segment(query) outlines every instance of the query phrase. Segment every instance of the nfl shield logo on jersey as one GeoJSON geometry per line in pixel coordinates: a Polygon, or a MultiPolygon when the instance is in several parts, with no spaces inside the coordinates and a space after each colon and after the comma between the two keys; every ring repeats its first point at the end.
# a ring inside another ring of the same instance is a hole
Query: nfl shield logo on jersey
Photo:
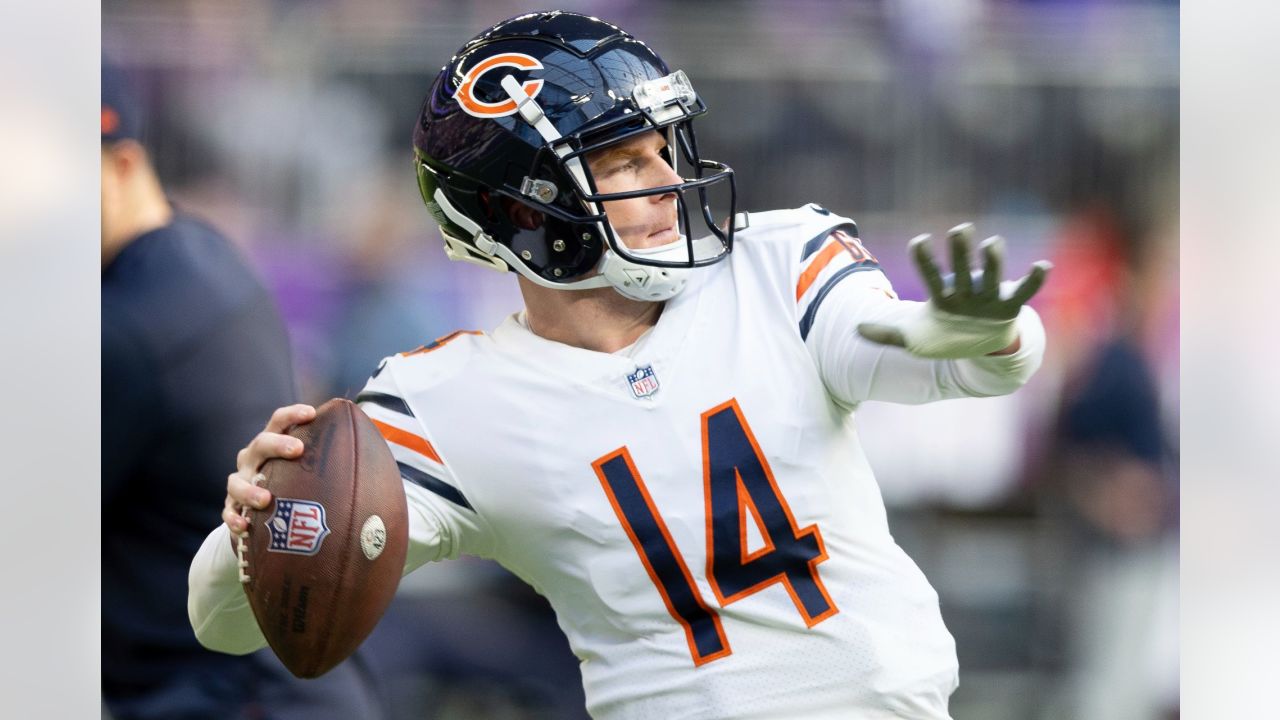
{"type": "Polygon", "coordinates": [[[651,365],[638,368],[634,373],[628,375],[628,379],[634,396],[638,399],[650,396],[657,392],[659,385],[656,375],[651,365]]]}
{"type": "Polygon", "coordinates": [[[268,551],[291,553],[303,555],[314,555],[319,551],[322,541],[330,531],[325,521],[325,511],[322,505],[311,501],[281,498],[277,500],[275,512],[265,523],[271,535],[268,551]]]}

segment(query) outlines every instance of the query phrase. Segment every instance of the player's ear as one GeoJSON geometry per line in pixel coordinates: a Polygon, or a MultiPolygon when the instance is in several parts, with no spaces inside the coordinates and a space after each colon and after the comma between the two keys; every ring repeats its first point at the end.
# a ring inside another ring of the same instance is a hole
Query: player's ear
{"type": "Polygon", "coordinates": [[[502,201],[503,208],[514,225],[525,230],[536,230],[541,228],[545,219],[545,214],[525,204],[503,196],[502,201]]]}
{"type": "Polygon", "coordinates": [[[130,139],[125,139],[108,144],[104,144],[102,158],[104,165],[110,164],[109,170],[119,177],[123,178],[136,174],[139,170],[148,166],[149,160],[145,148],[137,141],[130,139]]]}
{"type": "MultiPolygon", "coordinates": [[[[529,206],[505,196],[498,196],[498,204],[501,210],[516,227],[525,230],[536,230],[542,227],[545,220],[545,214],[529,206]]],[[[486,212],[492,218],[494,209],[492,202],[494,196],[485,190],[481,190],[478,195],[486,212]]]]}

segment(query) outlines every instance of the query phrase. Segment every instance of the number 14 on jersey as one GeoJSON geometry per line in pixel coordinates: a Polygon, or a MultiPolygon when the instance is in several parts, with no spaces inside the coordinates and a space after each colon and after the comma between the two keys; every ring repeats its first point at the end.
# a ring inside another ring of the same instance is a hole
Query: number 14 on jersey
{"type": "MultiPolygon", "coordinates": [[[[806,626],[811,627],[838,612],[820,578],[817,566],[828,558],[817,525],[799,528],[770,468],[735,399],[731,400],[701,414],[707,549],[706,577],[720,605],[724,607],[778,582],[784,586],[806,626]],[[753,523],[763,541],[761,548],[748,552],[748,523],[753,523]]],[[[683,626],[695,665],[702,665],[732,653],[717,611],[705,602],[626,446],[597,459],[592,465],[620,521],[673,618],[683,626]]]]}

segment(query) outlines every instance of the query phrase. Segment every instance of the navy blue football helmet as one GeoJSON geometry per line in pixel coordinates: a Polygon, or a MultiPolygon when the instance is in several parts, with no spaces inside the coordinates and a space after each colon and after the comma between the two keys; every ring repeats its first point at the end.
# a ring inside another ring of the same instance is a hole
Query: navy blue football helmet
{"type": "Polygon", "coordinates": [[[519,16],[493,26],[465,44],[439,73],[422,107],[414,135],[415,161],[421,194],[442,232],[448,257],[517,272],[541,286],[563,289],[613,287],[628,298],[663,301],[683,289],[689,269],[721,261],[732,250],[736,193],[732,168],[699,157],[691,120],[707,110],[682,71],[672,72],[652,50],[618,27],[595,18],[567,12],[545,12],[519,16]],[[685,165],[693,177],[681,174],[681,183],[623,193],[599,194],[584,156],[650,130],[661,132],[667,140],[666,157],[678,174],[685,165]],[[679,240],[653,249],[628,248],[608,221],[601,202],[665,194],[676,196],[679,240]],[[535,230],[515,224],[499,197],[524,204],[542,213],[543,220],[535,230]],[[689,209],[706,229],[696,237],[689,209]]]}

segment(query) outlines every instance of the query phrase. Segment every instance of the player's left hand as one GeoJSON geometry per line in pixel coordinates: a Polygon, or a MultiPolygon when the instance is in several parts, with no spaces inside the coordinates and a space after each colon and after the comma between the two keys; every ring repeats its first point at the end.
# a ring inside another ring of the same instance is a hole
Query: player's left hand
{"type": "Polygon", "coordinates": [[[953,274],[944,278],[935,263],[928,244],[929,234],[917,236],[909,243],[909,251],[928,288],[929,299],[918,312],[895,324],[863,323],[858,326],[859,334],[874,342],[901,347],[918,356],[945,359],[977,357],[1008,349],[1018,338],[1016,319],[1022,307],[1042,286],[1052,265],[1042,260],[1033,264],[1029,273],[1018,281],[1001,282],[1003,259],[1003,239],[997,236],[986,239],[979,248],[984,260],[982,271],[971,271],[971,242],[974,226],[966,222],[948,231],[953,274]]]}

